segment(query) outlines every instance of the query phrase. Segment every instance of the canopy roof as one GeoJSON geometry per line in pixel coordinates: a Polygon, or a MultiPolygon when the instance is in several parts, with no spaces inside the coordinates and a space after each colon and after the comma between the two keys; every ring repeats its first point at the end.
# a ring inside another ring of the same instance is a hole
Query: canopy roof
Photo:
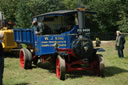
{"type": "MultiPolygon", "coordinates": [[[[35,18],[45,16],[64,16],[65,15],[77,13],[77,10],[59,10],[61,11],[56,11],[45,13],[35,16],[33,17],[35,18]]],[[[93,12],[85,11],[85,13],[89,13],[94,14],[97,12],[93,12]]]]}

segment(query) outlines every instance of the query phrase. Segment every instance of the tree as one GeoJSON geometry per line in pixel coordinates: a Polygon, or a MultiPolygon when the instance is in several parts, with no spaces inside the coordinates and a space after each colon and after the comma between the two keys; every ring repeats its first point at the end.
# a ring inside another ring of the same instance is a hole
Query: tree
{"type": "Polygon", "coordinates": [[[97,13],[97,18],[96,18],[99,25],[100,30],[103,32],[115,32],[118,28],[118,24],[116,23],[120,20],[119,16],[120,14],[120,10],[122,10],[122,8],[120,4],[120,0],[96,0],[91,2],[90,3],[90,7],[91,9],[96,11],[97,13]]]}
{"type": "Polygon", "coordinates": [[[3,13],[4,11],[4,14],[7,20],[9,21],[16,22],[16,26],[21,27],[30,27],[32,21],[32,17],[36,15],[38,15],[42,13],[52,11],[61,9],[65,9],[65,7],[63,3],[62,4],[62,0],[1,0],[0,3],[0,9],[3,13]]]}
{"type": "Polygon", "coordinates": [[[30,10],[29,9],[29,8],[26,3],[28,2],[25,0],[20,0],[20,1],[17,6],[18,9],[16,13],[17,15],[16,14],[16,19],[17,27],[20,27],[27,28],[31,26],[32,18],[32,14],[30,10]]]}
{"type": "Polygon", "coordinates": [[[92,1],[90,0],[63,0],[63,2],[67,9],[75,9],[79,7],[86,7],[84,8],[88,9],[88,2],[92,1]]]}
{"type": "Polygon", "coordinates": [[[128,1],[126,0],[121,0],[121,4],[122,10],[120,10],[120,15],[119,16],[120,20],[116,23],[119,25],[119,30],[121,30],[123,32],[128,32],[128,8],[127,10],[128,6],[128,1]]]}
{"type": "Polygon", "coordinates": [[[1,0],[0,3],[0,11],[2,11],[3,12],[5,17],[6,17],[7,21],[11,21],[14,22],[16,20],[15,15],[16,17],[17,6],[17,2],[18,4],[19,0],[1,0]]]}
{"type": "Polygon", "coordinates": [[[29,27],[31,26],[32,18],[33,16],[38,15],[43,13],[57,10],[70,9],[75,9],[80,6],[85,7],[86,10],[92,10],[96,12],[97,13],[93,20],[90,17],[89,22],[86,22],[91,28],[93,31],[111,32],[109,31],[115,32],[116,30],[120,30],[126,32],[128,32],[128,12],[128,0],[1,0],[0,3],[0,11],[2,11],[8,22],[9,21],[16,22],[18,27],[29,27]]]}
{"type": "Polygon", "coordinates": [[[29,7],[31,11],[33,16],[38,15],[42,13],[53,11],[63,9],[65,9],[65,7],[63,3],[62,4],[62,0],[29,0],[29,2],[27,4],[29,7]]]}

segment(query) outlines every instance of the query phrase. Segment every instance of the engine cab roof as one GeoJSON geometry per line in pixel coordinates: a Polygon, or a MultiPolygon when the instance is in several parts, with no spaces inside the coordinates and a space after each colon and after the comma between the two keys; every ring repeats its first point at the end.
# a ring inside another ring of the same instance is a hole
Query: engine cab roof
{"type": "MultiPolygon", "coordinates": [[[[46,16],[62,16],[72,14],[74,14],[78,12],[77,10],[58,10],[60,11],[56,11],[45,13],[35,16],[33,17],[36,18],[46,16]]],[[[83,11],[86,13],[92,14],[96,14],[96,12],[83,11]]]]}

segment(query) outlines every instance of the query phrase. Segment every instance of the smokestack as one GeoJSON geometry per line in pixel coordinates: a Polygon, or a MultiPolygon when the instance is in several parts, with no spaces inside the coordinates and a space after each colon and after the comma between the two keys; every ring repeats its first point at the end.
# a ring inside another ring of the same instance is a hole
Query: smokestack
{"type": "Polygon", "coordinates": [[[78,12],[78,19],[79,29],[84,29],[85,27],[85,17],[84,13],[85,9],[83,8],[77,8],[78,12]]]}
{"type": "Polygon", "coordinates": [[[83,36],[89,38],[90,38],[90,29],[86,29],[85,24],[85,9],[82,7],[78,8],[77,7],[78,15],[78,20],[79,30],[78,28],[79,37],[82,38],[83,36]]]}

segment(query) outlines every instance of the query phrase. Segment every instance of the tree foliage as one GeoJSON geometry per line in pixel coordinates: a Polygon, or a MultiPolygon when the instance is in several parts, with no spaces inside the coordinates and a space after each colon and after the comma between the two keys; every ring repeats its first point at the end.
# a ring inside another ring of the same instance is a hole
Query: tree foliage
{"type": "Polygon", "coordinates": [[[15,15],[16,17],[16,11],[18,10],[17,7],[17,3],[20,1],[18,0],[0,0],[0,11],[2,11],[7,20],[10,21],[14,22],[16,20],[15,15]]]}
{"type": "Polygon", "coordinates": [[[128,32],[128,8],[127,10],[128,6],[128,1],[126,0],[121,0],[121,4],[122,10],[120,10],[120,14],[119,17],[120,19],[117,23],[119,27],[120,30],[124,32],[128,32]]]}
{"type": "Polygon", "coordinates": [[[82,6],[86,8],[88,10],[92,10],[96,12],[97,13],[93,20],[89,20],[89,22],[87,22],[93,30],[93,31],[106,32],[115,32],[116,30],[120,30],[126,32],[128,32],[128,0],[1,0],[0,3],[0,11],[2,11],[3,12],[5,16],[8,21],[12,21],[16,23],[16,26],[21,27],[30,27],[31,25],[33,15],[34,16],[42,13],[47,12],[58,10],[67,9],[74,9],[80,6],[82,6]]]}
{"type": "Polygon", "coordinates": [[[16,24],[16,26],[20,27],[24,27],[26,28],[31,26],[32,18],[33,16],[46,12],[48,12],[56,10],[65,9],[64,5],[61,0],[1,0],[0,5],[0,9],[4,14],[7,20],[10,21],[15,22],[16,24]]]}
{"type": "Polygon", "coordinates": [[[30,26],[32,21],[32,14],[30,10],[29,9],[29,8],[26,3],[27,3],[27,0],[20,0],[20,1],[17,6],[18,9],[16,13],[17,14],[16,17],[16,21],[17,27],[21,27],[26,28],[30,26]]]}
{"type": "Polygon", "coordinates": [[[128,24],[127,23],[128,18],[127,15],[127,7],[126,7],[127,5],[126,0],[94,0],[89,3],[90,9],[95,10],[97,13],[97,18],[96,18],[100,29],[101,29],[102,32],[115,32],[116,30],[120,30],[126,32],[128,32],[127,29],[128,24]]]}
{"type": "Polygon", "coordinates": [[[45,12],[56,11],[54,10],[64,9],[65,8],[63,3],[61,3],[61,0],[29,0],[29,2],[27,4],[29,7],[33,15],[37,15],[45,12]]]}

